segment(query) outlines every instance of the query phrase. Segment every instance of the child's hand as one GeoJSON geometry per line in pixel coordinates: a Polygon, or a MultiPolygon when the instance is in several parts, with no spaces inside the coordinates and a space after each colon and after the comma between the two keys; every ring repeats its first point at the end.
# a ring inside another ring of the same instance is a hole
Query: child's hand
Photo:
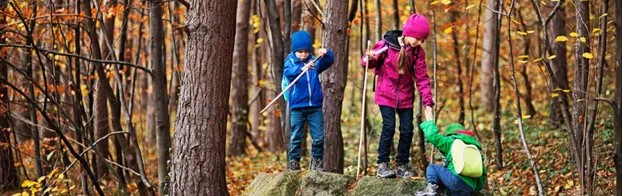
{"type": "Polygon", "coordinates": [[[302,67],[302,70],[303,72],[309,70],[309,69],[313,70],[314,68],[312,63],[310,64],[308,64],[302,67]]]}
{"type": "Polygon", "coordinates": [[[425,107],[425,112],[424,112],[426,120],[428,121],[430,120],[434,120],[433,111],[432,107],[428,106],[425,107]]]}
{"type": "Polygon", "coordinates": [[[375,60],[376,58],[375,53],[372,51],[368,51],[366,54],[369,62],[369,60],[375,60]]]}
{"type": "Polygon", "coordinates": [[[321,48],[320,50],[319,48],[318,54],[319,52],[319,56],[325,56],[323,55],[327,54],[327,49],[323,48],[321,48]]]}

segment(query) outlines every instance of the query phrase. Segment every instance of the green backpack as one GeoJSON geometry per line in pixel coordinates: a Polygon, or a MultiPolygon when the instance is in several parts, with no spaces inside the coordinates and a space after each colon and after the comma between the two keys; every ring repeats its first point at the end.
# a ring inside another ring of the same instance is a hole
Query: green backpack
{"type": "Polygon", "coordinates": [[[468,177],[477,178],[481,177],[483,173],[483,161],[481,157],[481,153],[478,148],[474,145],[465,144],[461,139],[455,139],[452,145],[451,153],[452,157],[452,162],[454,165],[455,170],[457,174],[468,177]]]}

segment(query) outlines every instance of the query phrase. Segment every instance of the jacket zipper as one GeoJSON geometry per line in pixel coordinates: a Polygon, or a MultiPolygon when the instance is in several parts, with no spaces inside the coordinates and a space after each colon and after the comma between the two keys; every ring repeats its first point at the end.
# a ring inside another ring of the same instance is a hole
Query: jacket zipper
{"type": "Polygon", "coordinates": [[[306,72],[307,81],[309,96],[309,106],[313,106],[312,103],[312,93],[310,85],[310,82],[309,71],[306,72]]]}

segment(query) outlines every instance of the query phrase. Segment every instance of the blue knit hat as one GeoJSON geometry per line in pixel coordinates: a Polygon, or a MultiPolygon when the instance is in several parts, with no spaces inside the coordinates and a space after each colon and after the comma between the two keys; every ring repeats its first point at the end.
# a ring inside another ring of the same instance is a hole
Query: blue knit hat
{"type": "Polygon", "coordinates": [[[311,36],[307,31],[301,30],[296,32],[292,35],[291,44],[291,51],[296,52],[294,51],[303,50],[312,51],[312,41],[311,36]]]}

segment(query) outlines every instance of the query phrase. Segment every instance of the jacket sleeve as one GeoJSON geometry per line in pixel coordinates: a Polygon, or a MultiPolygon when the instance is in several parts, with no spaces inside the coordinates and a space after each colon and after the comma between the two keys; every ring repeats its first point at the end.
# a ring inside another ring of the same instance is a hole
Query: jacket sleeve
{"type": "Polygon", "coordinates": [[[318,73],[320,73],[324,71],[333,65],[334,61],[334,57],[333,52],[329,49],[327,49],[327,53],[322,58],[318,60],[319,67],[318,68],[318,73]]]}
{"type": "Polygon", "coordinates": [[[425,52],[422,47],[418,47],[417,50],[419,50],[417,53],[418,56],[414,65],[415,67],[415,81],[417,88],[421,95],[423,101],[423,105],[428,106],[434,106],[433,96],[431,90],[430,85],[430,81],[429,77],[427,73],[426,56],[425,52]]]}
{"type": "Polygon", "coordinates": [[[449,151],[453,142],[453,139],[449,137],[440,134],[436,126],[432,120],[428,120],[428,121],[423,122],[420,126],[424,133],[426,139],[440,150],[443,154],[447,154],[449,151]]]}
{"type": "MultiPolygon", "coordinates": [[[[367,61],[367,56],[365,55],[363,55],[361,59],[362,67],[369,66],[368,68],[371,69],[378,67],[381,60],[381,58],[386,58],[385,52],[381,54],[376,56],[376,58],[372,60],[367,61]]],[[[385,45],[385,41],[383,40],[381,40],[376,43],[373,48],[372,51],[377,51],[381,49],[385,45]]]]}
{"type": "Polygon", "coordinates": [[[284,70],[283,74],[289,81],[294,80],[301,72],[302,74],[302,66],[299,66],[292,62],[293,61],[289,58],[286,58],[284,66],[284,70]]]}

